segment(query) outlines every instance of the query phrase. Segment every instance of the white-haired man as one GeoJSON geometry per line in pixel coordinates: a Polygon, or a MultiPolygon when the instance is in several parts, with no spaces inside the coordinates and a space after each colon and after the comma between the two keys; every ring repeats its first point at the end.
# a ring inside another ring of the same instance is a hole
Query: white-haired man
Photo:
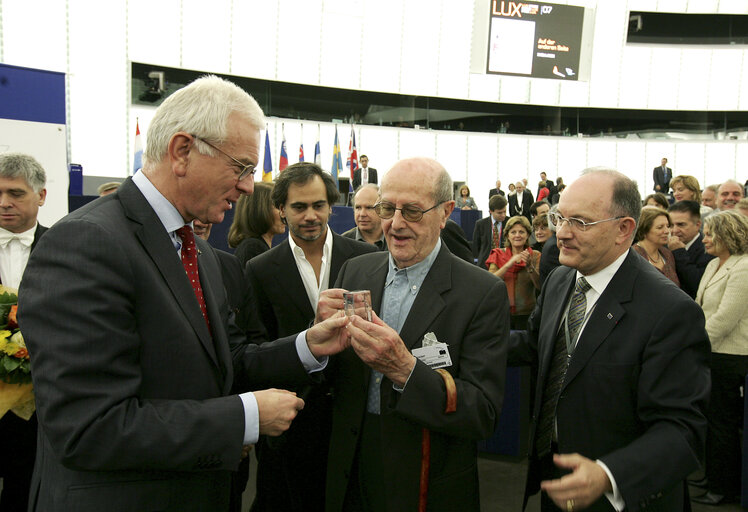
{"type": "Polygon", "coordinates": [[[337,317],[304,332],[264,346],[247,345],[232,321],[218,259],[209,244],[194,236],[190,222],[219,223],[241,194],[251,194],[264,119],[261,109],[248,94],[229,82],[209,75],[172,94],[157,110],[149,126],[144,168],[112,194],[75,211],[49,230],[30,259],[20,293],[20,321],[32,358],[40,431],[30,510],[43,511],[158,510],[228,510],[231,473],[238,466],[244,446],[256,443],[259,434],[280,435],[289,425],[304,402],[288,391],[272,389],[231,395],[232,389],[247,390],[307,380],[309,372],[324,365],[316,358],[340,350],[347,340],[340,330],[346,319],[337,317]]]}

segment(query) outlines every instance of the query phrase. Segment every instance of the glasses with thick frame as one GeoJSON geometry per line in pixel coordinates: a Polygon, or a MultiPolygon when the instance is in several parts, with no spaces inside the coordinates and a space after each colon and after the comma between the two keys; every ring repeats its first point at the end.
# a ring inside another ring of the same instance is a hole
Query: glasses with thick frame
{"type": "Polygon", "coordinates": [[[382,219],[389,219],[394,217],[396,211],[399,210],[406,221],[413,222],[418,222],[422,219],[424,214],[434,209],[447,201],[441,201],[428,209],[424,210],[415,206],[406,205],[401,208],[396,208],[394,204],[387,202],[380,202],[374,205],[375,213],[382,219]]]}
{"type": "Polygon", "coordinates": [[[192,137],[197,140],[201,141],[213,149],[234,161],[235,165],[241,169],[237,177],[237,181],[241,181],[248,176],[254,176],[256,169],[254,164],[245,164],[229,154],[217,147],[213,144],[202,138],[198,136],[193,134],[192,137]]]}
{"type": "Polygon", "coordinates": [[[625,216],[619,216],[601,220],[592,222],[587,222],[581,219],[573,217],[566,218],[555,212],[547,214],[549,222],[555,226],[557,230],[562,227],[563,223],[568,222],[570,227],[574,230],[582,232],[586,231],[591,226],[598,224],[625,218],[625,216]]]}

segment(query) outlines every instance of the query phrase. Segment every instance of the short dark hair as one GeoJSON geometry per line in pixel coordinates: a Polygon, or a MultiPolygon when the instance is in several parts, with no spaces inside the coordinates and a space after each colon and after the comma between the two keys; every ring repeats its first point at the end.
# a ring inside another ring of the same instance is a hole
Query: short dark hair
{"type": "Polygon", "coordinates": [[[537,215],[537,211],[540,206],[544,204],[549,206],[550,208],[550,204],[547,200],[543,199],[544,200],[537,201],[532,204],[530,208],[530,213],[533,218],[537,215]]]}
{"type": "Polygon", "coordinates": [[[254,184],[254,191],[252,195],[242,195],[237,202],[233,220],[228,233],[228,242],[230,247],[235,248],[245,239],[259,237],[270,231],[274,223],[274,215],[271,197],[274,187],[274,183],[259,182],[254,184]]]}
{"type": "Polygon", "coordinates": [[[289,188],[291,184],[300,185],[306,184],[316,176],[320,177],[325,185],[328,204],[331,206],[335,204],[340,196],[337,186],[331,175],[315,164],[310,162],[300,162],[289,166],[281,172],[275,182],[275,186],[272,192],[272,201],[274,206],[279,209],[284,206],[287,200],[289,188]]]}
{"type": "Polygon", "coordinates": [[[690,214],[693,222],[700,221],[701,217],[700,210],[700,205],[698,202],[690,200],[683,200],[675,203],[668,208],[668,212],[682,212],[690,214]]]}
{"type": "Polygon", "coordinates": [[[489,211],[499,210],[507,206],[507,201],[503,195],[497,194],[490,197],[489,202],[489,211]]]}

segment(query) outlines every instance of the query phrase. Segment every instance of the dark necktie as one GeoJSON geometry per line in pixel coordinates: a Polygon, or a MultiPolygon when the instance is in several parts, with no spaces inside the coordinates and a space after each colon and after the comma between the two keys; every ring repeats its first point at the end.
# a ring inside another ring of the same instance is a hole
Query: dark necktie
{"type": "Polygon", "coordinates": [[[197,251],[195,241],[194,234],[190,226],[186,225],[176,230],[176,233],[182,241],[181,254],[181,259],[187,275],[196,297],[201,311],[210,332],[210,323],[208,318],[207,309],[199,277],[197,257],[197,251]]]}
{"type": "Polygon", "coordinates": [[[550,368],[545,383],[542,402],[536,432],[536,453],[540,459],[550,452],[554,428],[555,413],[559,395],[564,382],[569,361],[566,336],[565,321],[569,331],[569,340],[575,340],[584,320],[586,309],[586,298],[585,294],[591,287],[584,277],[580,277],[577,281],[569,308],[567,318],[563,320],[557,336],[553,351],[550,368]]]}

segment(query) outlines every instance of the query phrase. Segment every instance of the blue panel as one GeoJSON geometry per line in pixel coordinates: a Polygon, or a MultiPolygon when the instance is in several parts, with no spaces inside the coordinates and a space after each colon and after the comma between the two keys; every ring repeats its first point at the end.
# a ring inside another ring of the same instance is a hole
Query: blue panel
{"type": "Polygon", "coordinates": [[[482,217],[482,210],[464,210],[456,209],[451,213],[450,218],[461,226],[465,234],[468,241],[472,242],[475,223],[482,217]]]}
{"type": "Polygon", "coordinates": [[[66,124],[65,105],[65,75],[62,73],[25,68],[0,64],[0,118],[37,122],[60,124],[66,124]]]}

